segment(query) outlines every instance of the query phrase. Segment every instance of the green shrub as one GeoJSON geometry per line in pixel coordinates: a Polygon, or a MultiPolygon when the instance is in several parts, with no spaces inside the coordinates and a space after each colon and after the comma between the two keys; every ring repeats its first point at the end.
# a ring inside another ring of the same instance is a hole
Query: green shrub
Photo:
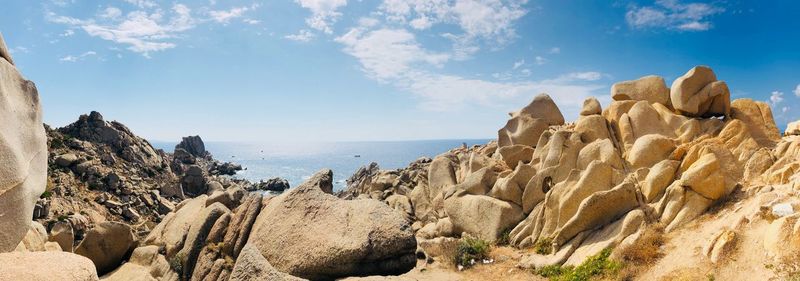
{"type": "Polygon", "coordinates": [[[551,253],[552,251],[552,239],[550,238],[539,238],[533,246],[536,253],[542,255],[546,255],[551,253]]]}
{"type": "Polygon", "coordinates": [[[496,241],[495,244],[499,246],[504,246],[509,244],[510,242],[510,235],[511,229],[509,228],[502,232],[500,236],[496,241]]]}
{"type": "Polygon", "coordinates": [[[172,269],[176,272],[180,274],[184,273],[183,272],[183,259],[184,255],[181,253],[179,253],[169,260],[169,264],[172,269]]]}
{"type": "Polygon", "coordinates": [[[53,194],[49,191],[44,191],[40,196],[40,198],[50,198],[52,195],[53,194]]]}
{"type": "Polygon", "coordinates": [[[487,258],[488,250],[489,252],[490,244],[486,241],[481,239],[468,237],[464,237],[460,242],[457,249],[455,261],[457,265],[467,267],[472,265],[473,260],[479,260],[487,258]]]}
{"type": "Polygon", "coordinates": [[[580,265],[576,267],[568,266],[563,267],[558,265],[553,265],[540,268],[535,273],[541,276],[546,277],[554,281],[587,281],[594,277],[612,276],[618,273],[622,266],[620,263],[610,260],[611,249],[605,249],[596,255],[590,257],[580,265]]]}

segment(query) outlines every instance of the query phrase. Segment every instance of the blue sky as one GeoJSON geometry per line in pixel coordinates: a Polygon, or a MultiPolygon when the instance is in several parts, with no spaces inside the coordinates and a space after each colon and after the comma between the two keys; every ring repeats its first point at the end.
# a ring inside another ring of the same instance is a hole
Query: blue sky
{"type": "Polygon", "coordinates": [[[779,127],[800,117],[800,4],[796,1],[681,1],[391,0],[199,1],[114,0],[110,1],[56,0],[44,1],[6,0],[0,13],[0,29],[22,73],[38,85],[48,125],[63,126],[94,109],[129,126],[135,133],[153,140],[173,141],[184,135],[199,134],[209,141],[269,141],[402,140],[456,138],[493,138],[507,118],[506,113],[524,106],[538,93],[547,92],[555,99],[568,120],[574,120],[584,97],[596,96],[607,104],[612,83],[652,74],[664,76],[668,84],[695,65],[709,65],[728,83],[734,98],[746,97],[770,102],[779,127]]]}

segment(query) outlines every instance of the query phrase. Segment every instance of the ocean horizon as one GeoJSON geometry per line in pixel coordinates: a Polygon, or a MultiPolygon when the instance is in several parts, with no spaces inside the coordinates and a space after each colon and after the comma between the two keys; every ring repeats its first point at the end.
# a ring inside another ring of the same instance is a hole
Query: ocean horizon
{"type": "MultiPolygon", "coordinates": [[[[343,190],[346,186],[346,180],[359,168],[375,161],[381,169],[396,169],[404,167],[421,157],[434,157],[449,150],[460,146],[465,143],[469,146],[488,143],[491,139],[444,139],[440,140],[378,141],[303,142],[292,143],[284,142],[219,142],[211,141],[205,142],[206,148],[217,160],[241,164],[245,169],[233,176],[255,182],[281,176],[289,182],[291,187],[297,186],[321,169],[326,168],[333,170],[334,176],[334,191],[343,190]]],[[[172,153],[177,142],[150,141],[154,147],[172,153]]]]}

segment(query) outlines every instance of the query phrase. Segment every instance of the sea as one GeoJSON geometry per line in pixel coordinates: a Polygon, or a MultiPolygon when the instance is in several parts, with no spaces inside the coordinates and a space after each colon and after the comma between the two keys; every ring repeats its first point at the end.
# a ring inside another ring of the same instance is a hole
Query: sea
{"type": "MultiPolygon", "coordinates": [[[[488,143],[490,139],[449,139],[447,140],[385,141],[353,142],[298,142],[294,143],[276,142],[205,142],[206,148],[217,160],[241,164],[245,169],[233,177],[246,179],[252,182],[278,177],[288,180],[292,187],[297,186],[321,169],[326,168],[333,170],[334,176],[334,191],[343,190],[346,186],[346,180],[359,168],[375,161],[381,169],[394,169],[406,167],[410,163],[421,157],[428,157],[432,158],[453,148],[459,147],[465,144],[469,146],[488,143]]],[[[150,141],[153,146],[171,153],[178,142],[150,141]]]]}

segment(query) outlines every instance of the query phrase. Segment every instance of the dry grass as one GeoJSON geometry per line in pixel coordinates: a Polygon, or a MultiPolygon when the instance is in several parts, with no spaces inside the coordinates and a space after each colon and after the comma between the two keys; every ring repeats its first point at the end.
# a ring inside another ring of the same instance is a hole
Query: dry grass
{"type": "Polygon", "coordinates": [[[665,244],[664,231],[664,226],[661,224],[654,224],[646,227],[642,235],[638,240],[637,243],[623,249],[620,254],[623,260],[628,264],[640,266],[645,266],[653,264],[664,255],[661,251],[661,246],[665,244]]]}

